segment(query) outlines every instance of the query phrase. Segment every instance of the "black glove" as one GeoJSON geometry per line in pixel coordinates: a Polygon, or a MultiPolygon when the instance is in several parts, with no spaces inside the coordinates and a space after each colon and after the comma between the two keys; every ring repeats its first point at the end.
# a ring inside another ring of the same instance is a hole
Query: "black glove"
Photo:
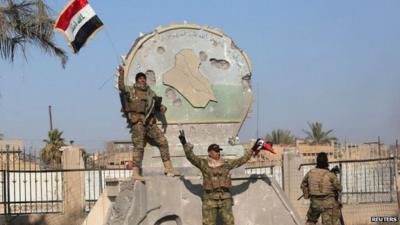
{"type": "Polygon", "coordinates": [[[187,142],[185,136],[184,130],[179,130],[180,135],[179,136],[180,141],[182,145],[185,145],[187,142]]]}
{"type": "Polygon", "coordinates": [[[260,149],[258,148],[262,145],[263,141],[261,138],[258,138],[254,144],[252,148],[253,151],[256,151],[260,149]]]}

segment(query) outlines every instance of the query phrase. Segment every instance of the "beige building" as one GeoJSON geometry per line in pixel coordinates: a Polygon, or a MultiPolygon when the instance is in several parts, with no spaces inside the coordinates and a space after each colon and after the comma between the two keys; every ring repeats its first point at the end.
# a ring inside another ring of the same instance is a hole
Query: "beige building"
{"type": "Polygon", "coordinates": [[[296,144],[295,146],[296,148],[299,152],[302,157],[304,163],[314,163],[316,158],[316,155],[321,152],[323,152],[327,153],[329,161],[333,161],[335,157],[338,154],[335,154],[336,142],[332,140],[329,144],[321,145],[312,145],[308,144],[303,140],[296,140],[296,144]]]}
{"type": "Polygon", "coordinates": [[[21,151],[23,147],[23,143],[21,140],[15,139],[2,139],[4,140],[0,140],[0,169],[12,169],[19,166],[20,164],[19,159],[21,155],[21,151]]]}
{"type": "Polygon", "coordinates": [[[24,149],[25,147],[23,141],[18,139],[4,139],[0,141],[0,169],[20,170],[31,170],[39,168],[40,166],[38,159],[31,154],[24,154],[24,149]]]}
{"type": "Polygon", "coordinates": [[[4,140],[0,140],[0,152],[6,152],[7,149],[9,149],[9,151],[21,151],[21,150],[23,146],[23,142],[21,140],[15,139],[2,139],[4,140]]]}
{"type": "Polygon", "coordinates": [[[133,145],[131,141],[123,141],[118,140],[114,141],[110,141],[106,143],[106,150],[103,154],[96,156],[95,156],[97,160],[99,165],[103,167],[110,168],[121,168],[125,167],[126,163],[133,160],[132,159],[133,145]]]}
{"type": "Polygon", "coordinates": [[[338,148],[337,147],[337,151],[341,153],[342,157],[343,158],[347,160],[362,159],[371,159],[384,158],[393,157],[395,152],[383,144],[382,143],[374,142],[368,142],[370,143],[365,143],[357,145],[353,144],[347,144],[338,148]]]}

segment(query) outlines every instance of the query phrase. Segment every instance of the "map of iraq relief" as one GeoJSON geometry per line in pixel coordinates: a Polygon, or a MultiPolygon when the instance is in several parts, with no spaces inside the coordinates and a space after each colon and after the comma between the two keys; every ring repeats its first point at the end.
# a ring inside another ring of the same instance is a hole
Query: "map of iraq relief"
{"type": "Polygon", "coordinates": [[[175,66],[170,70],[163,75],[163,80],[164,84],[170,86],[174,88],[179,92],[190,102],[193,107],[199,107],[203,108],[206,107],[209,101],[217,101],[217,100],[212,89],[210,81],[206,79],[204,75],[200,73],[199,68],[200,60],[196,54],[190,49],[184,49],[176,54],[175,59],[175,66]]]}

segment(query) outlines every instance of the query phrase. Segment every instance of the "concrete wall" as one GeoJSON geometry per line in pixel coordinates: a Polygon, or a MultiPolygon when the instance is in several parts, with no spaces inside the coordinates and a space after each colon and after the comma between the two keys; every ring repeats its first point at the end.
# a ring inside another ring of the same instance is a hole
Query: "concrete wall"
{"type": "Polygon", "coordinates": [[[82,224],[83,225],[89,225],[91,224],[102,225],[106,223],[106,219],[110,212],[111,211],[112,203],[108,197],[107,191],[104,191],[100,196],[97,201],[95,205],[91,210],[89,214],[85,219],[82,224]]]}
{"type": "MultiPolygon", "coordinates": [[[[190,176],[179,178],[152,176],[147,178],[145,183],[137,182],[133,184],[132,182],[122,182],[120,186],[120,190],[112,209],[107,225],[126,225],[130,224],[157,225],[161,224],[170,225],[174,224],[181,225],[202,225],[201,205],[202,185],[200,176],[190,176]]],[[[232,192],[234,200],[234,205],[233,210],[235,217],[235,224],[248,225],[288,225],[295,224],[299,225],[304,223],[297,215],[288,199],[275,181],[265,177],[233,176],[233,183],[232,192]]],[[[95,225],[87,223],[82,225],[95,225]]],[[[216,224],[221,225],[220,221],[216,224]]]]}

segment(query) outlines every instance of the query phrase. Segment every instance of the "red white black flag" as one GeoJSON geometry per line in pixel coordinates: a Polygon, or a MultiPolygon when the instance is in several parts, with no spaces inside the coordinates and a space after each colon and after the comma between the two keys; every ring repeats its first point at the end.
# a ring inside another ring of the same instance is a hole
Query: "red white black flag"
{"type": "Polygon", "coordinates": [[[64,33],[64,35],[75,53],[77,53],[80,49],[86,42],[90,38],[103,26],[103,24],[89,4],[87,0],[72,0],[65,8],[56,20],[55,27],[59,31],[64,33]]]}

